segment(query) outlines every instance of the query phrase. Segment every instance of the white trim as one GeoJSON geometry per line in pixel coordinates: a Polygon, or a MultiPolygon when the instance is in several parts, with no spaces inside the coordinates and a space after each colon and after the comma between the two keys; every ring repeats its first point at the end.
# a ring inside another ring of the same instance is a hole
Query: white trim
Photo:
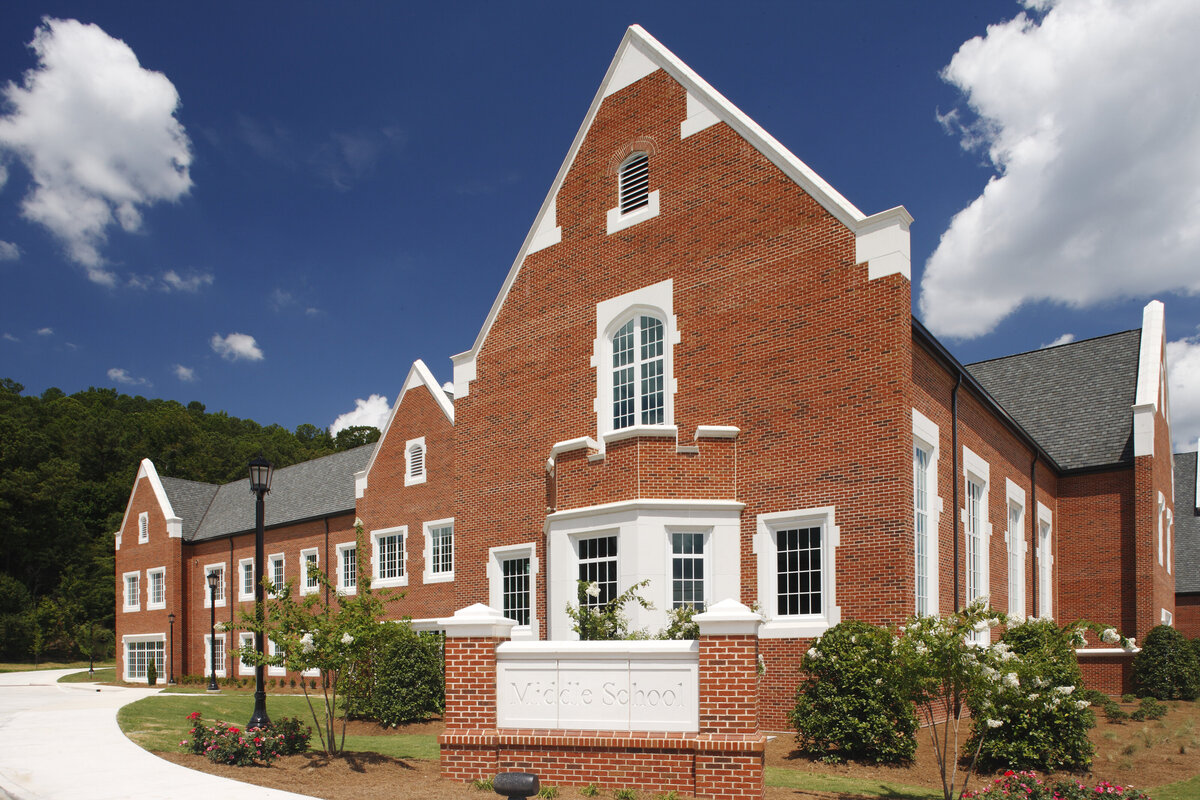
{"type": "Polygon", "coordinates": [[[1166,508],[1166,500],[1163,492],[1159,491],[1158,496],[1156,518],[1157,540],[1157,558],[1159,566],[1164,566],[1164,547],[1166,508]]]}
{"type": "Polygon", "coordinates": [[[1037,546],[1035,552],[1038,587],[1038,608],[1034,611],[1039,618],[1053,619],[1053,592],[1054,588],[1053,571],[1054,558],[1053,551],[1054,534],[1053,515],[1052,510],[1040,501],[1037,504],[1037,546]],[[1048,528],[1046,542],[1042,542],[1042,528],[1043,522],[1048,528]],[[1047,570],[1043,581],[1043,569],[1047,570]],[[1045,563],[1042,562],[1045,555],[1045,563]]]}
{"type": "MultiPolygon", "coordinates": [[[[254,632],[239,632],[238,637],[239,649],[243,647],[254,647],[254,632]]],[[[238,660],[238,674],[244,676],[253,676],[256,668],[252,665],[247,665],[240,657],[238,660]]]]}
{"type": "Polygon", "coordinates": [[[357,540],[335,544],[337,577],[336,584],[338,593],[342,595],[357,595],[357,584],[360,577],[358,571],[361,564],[361,560],[357,551],[358,544],[357,540]],[[344,579],[345,575],[344,570],[345,552],[351,548],[355,548],[355,586],[346,586],[344,579]]]}
{"type": "Polygon", "coordinates": [[[477,603],[456,611],[452,617],[440,618],[437,623],[444,629],[448,638],[486,638],[509,639],[515,622],[503,616],[501,612],[482,604],[477,603]]]}
{"type": "Polygon", "coordinates": [[[641,512],[656,511],[679,513],[694,510],[709,514],[725,512],[740,512],[746,505],[737,501],[723,500],[659,499],[643,498],[557,511],[546,516],[547,525],[556,522],[599,514],[633,511],[641,512]]]}
{"type": "Polygon", "coordinates": [[[299,596],[317,593],[320,591],[320,582],[318,578],[312,586],[309,582],[310,581],[307,561],[307,557],[311,555],[315,556],[318,569],[320,568],[320,553],[317,547],[302,549],[299,554],[299,596]]]}
{"type": "Polygon", "coordinates": [[[703,438],[712,439],[736,439],[740,433],[740,428],[736,426],[704,425],[698,425],[694,434],[694,439],[698,440],[703,438]]]}
{"type": "Polygon", "coordinates": [[[380,588],[407,586],[409,582],[409,572],[407,560],[408,534],[407,526],[402,525],[371,531],[371,548],[372,586],[380,588]],[[401,539],[400,548],[400,569],[401,573],[399,577],[381,578],[379,574],[379,538],[399,535],[401,539]]]}
{"type": "Polygon", "coordinates": [[[405,468],[404,483],[405,487],[426,483],[429,471],[428,462],[428,450],[426,446],[426,440],[424,435],[407,440],[403,450],[405,468]],[[419,474],[413,474],[412,469],[412,453],[419,449],[421,454],[421,470],[419,474]]]}
{"type": "MultiPolygon", "coordinates": [[[[165,633],[149,633],[143,634],[122,635],[121,642],[122,678],[125,683],[148,683],[148,676],[134,676],[129,673],[129,660],[128,645],[132,643],[157,642],[163,644],[163,666],[165,671],[168,657],[166,643],[167,637],[165,633]]],[[[158,670],[158,679],[165,682],[166,677],[163,670],[158,670]]]]}
{"type": "MultiPolygon", "coordinates": [[[[216,633],[216,640],[220,643],[221,651],[218,655],[219,664],[215,670],[215,676],[219,678],[227,677],[229,657],[228,640],[225,632],[216,633]]],[[[212,653],[211,646],[212,634],[206,633],[204,637],[204,676],[210,676],[214,674],[211,661],[212,653]]]]}
{"type": "Polygon", "coordinates": [[[158,610],[165,609],[166,605],[166,597],[167,591],[165,566],[150,568],[146,570],[146,610],[158,610]],[[162,580],[162,600],[158,602],[153,601],[153,575],[160,575],[162,580]]]}
{"type": "MultiPolygon", "coordinates": [[[[374,466],[408,391],[423,385],[429,391],[436,403],[452,426],[454,422],[454,409],[453,404],[422,359],[417,359],[410,368],[375,447],[364,470],[355,474],[355,485],[356,499],[361,499],[369,483],[369,475],[374,466]]],[[[407,474],[407,445],[405,452],[407,474]]]]}
{"type": "Polygon", "coordinates": [[[621,231],[640,223],[658,216],[660,212],[660,190],[655,190],[648,193],[648,200],[647,204],[627,213],[622,214],[619,206],[606,211],[606,232],[610,235],[621,231]]]}
{"type": "Polygon", "coordinates": [[[219,608],[227,606],[228,590],[226,570],[226,566],[224,562],[205,564],[202,571],[202,578],[201,582],[204,599],[204,608],[212,608],[210,590],[207,580],[208,574],[214,570],[220,570],[221,577],[217,585],[220,590],[219,596],[214,605],[219,608]]]}
{"type": "MultiPolygon", "coordinates": [[[[968,503],[971,481],[980,484],[982,489],[979,505],[979,564],[980,574],[976,576],[978,585],[974,587],[975,595],[964,594],[965,601],[969,603],[982,598],[990,609],[990,583],[991,563],[990,542],[993,531],[990,519],[990,464],[964,444],[962,448],[963,458],[963,507],[959,509],[963,535],[963,557],[967,560],[969,551],[970,523],[968,512],[968,503]]],[[[964,565],[964,591],[969,592],[969,588],[970,566],[967,561],[964,565]]],[[[987,644],[990,640],[990,630],[979,631],[978,643],[987,644]]]]}
{"type": "Polygon", "coordinates": [[[266,568],[265,577],[274,584],[277,590],[276,592],[268,593],[269,597],[274,598],[278,596],[278,590],[282,590],[286,583],[286,558],[283,552],[268,555],[266,561],[266,568]],[[282,566],[281,573],[282,580],[278,582],[275,581],[275,571],[274,566],[277,562],[282,566]]]}
{"type": "Polygon", "coordinates": [[[149,539],[149,516],[148,512],[140,512],[138,516],[138,544],[148,543],[149,539]]]}
{"type": "Polygon", "coordinates": [[[1133,407],[1134,429],[1134,456],[1153,456],[1155,452],[1154,418],[1161,401],[1159,394],[1163,369],[1165,331],[1164,306],[1160,301],[1153,300],[1144,307],[1139,352],[1136,395],[1133,407]]]}
{"type": "Polygon", "coordinates": [[[449,582],[453,581],[455,576],[456,546],[454,526],[454,517],[424,522],[423,525],[423,534],[424,538],[423,547],[424,563],[423,582],[427,584],[449,582]],[[433,528],[447,527],[451,527],[451,569],[447,572],[434,572],[432,568],[433,564],[433,538],[431,532],[433,528]]]}
{"type": "MultiPolygon", "coordinates": [[[[286,667],[280,666],[268,665],[267,670],[267,675],[273,677],[285,676],[288,673],[286,667]]],[[[275,641],[268,637],[267,650],[267,656],[274,657],[278,652],[278,647],[275,641]]]]}
{"type": "Polygon", "coordinates": [[[680,138],[684,139],[709,127],[721,121],[716,114],[689,91],[686,96],[686,109],[687,117],[680,123],[680,138]]]}
{"type": "Polygon", "coordinates": [[[536,584],[537,576],[540,572],[540,562],[537,556],[537,548],[535,543],[529,543],[489,548],[486,569],[488,584],[489,605],[493,608],[503,611],[503,580],[502,561],[520,558],[529,558],[529,587],[530,621],[528,625],[517,625],[512,628],[511,635],[512,640],[537,640],[539,632],[539,623],[537,601],[538,592],[536,584]]]}
{"type": "Polygon", "coordinates": [[[123,597],[122,612],[135,612],[141,610],[141,572],[137,570],[123,573],[122,587],[123,597]],[[130,603],[129,590],[129,577],[137,578],[137,589],[133,604],[130,603]]]}
{"type": "Polygon", "coordinates": [[[1196,451],[1197,451],[1195,479],[1194,480],[1196,489],[1193,507],[1194,511],[1200,511],[1200,439],[1198,437],[1196,451]]]}
{"type": "MultiPolygon", "coordinates": [[[[659,595],[654,599],[668,612],[674,609],[674,560],[676,556],[674,549],[674,535],[679,534],[698,534],[702,536],[702,547],[700,555],[702,566],[702,610],[713,605],[712,574],[712,527],[690,524],[666,524],[664,528],[665,563],[667,567],[666,576],[661,588],[650,593],[659,595]]],[[[720,602],[726,602],[735,598],[725,598],[720,602]]]]}
{"type": "Polygon", "coordinates": [[[630,76],[648,68],[644,62],[663,69],[700,103],[754,147],[851,231],[863,231],[866,237],[889,224],[906,229],[912,218],[901,206],[868,218],[806,164],[798,158],[637,24],[628,29],[617,50],[533,223],[522,244],[471,348],[453,356],[455,398],[465,397],[477,373],[475,362],[538,232],[571,168],[603,100],[630,76]]]}
{"type": "Polygon", "coordinates": [[[868,281],[894,274],[898,274],[911,281],[910,228],[913,218],[903,207],[897,207],[872,216],[858,226],[856,234],[856,262],[868,264],[868,281]]]}
{"type": "Polygon", "coordinates": [[[1168,625],[1166,626],[1174,627],[1173,620],[1173,613],[1165,608],[1161,608],[1161,615],[1160,613],[1161,624],[1168,625]]]}
{"type": "MultiPolygon", "coordinates": [[[[938,483],[938,467],[940,456],[940,427],[919,411],[913,407],[912,418],[913,450],[919,447],[927,453],[926,486],[928,508],[926,552],[925,567],[929,607],[927,612],[935,615],[940,612],[940,586],[939,575],[940,569],[939,546],[940,518],[943,508],[938,483]]],[[[914,584],[914,613],[919,613],[916,603],[916,545],[915,488],[914,484],[914,540],[913,544],[914,584]]]]}
{"type": "MultiPolygon", "coordinates": [[[[182,520],[175,513],[151,459],[145,458],[140,462],[138,471],[132,486],[119,531],[123,531],[129,521],[133,499],[139,482],[142,477],[147,478],[156,500],[165,519],[169,538],[182,538],[182,520]]],[[[120,545],[118,536],[117,550],[120,545]]]]}
{"type": "Polygon", "coordinates": [[[601,440],[605,445],[637,437],[678,438],[678,431],[676,425],[634,425],[622,429],[606,432],[601,436],[601,440]]]}
{"type": "Polygon", "coordinates": [[[753,537],[753,551],[756,555],[758,578],[758,604],[764,622],[759,631],[760,638],[806,638],[818,636],[841,621],[841,608],[837,605],[836,588],[836,551],[840,544],[840,529],[836,522],[836,506],[831,506],[758,514],[756,522],[756,532],[753,537]],[[822,611],[818,614],[782,615],[777,613],[778,572],[776,531],[793,527],[810,527],[821,526],[821,547],[822,611]]]}
{"type": "Polygon", "coordinates": [[[254,559],[252,558],[243,558],[239,560],[238,573],[238,595],[240,601],[253,601],[255,597],[254,590],[254,574],[255,570],[254,559]],[[245,571],[248,565],[251,571],[251,591],[247,594],[245,583],[246,576],[245,571]]]}
{"type": "Polygon", "coordinates": [[[1075,651],[1077,657],[1094,656],[1102,656],[1125,655],[1132,656],[1142,651],[1141,648],[1135,647],[1127,650],[1122,648],[1077,648],[1075,651]]]}
{"type": "Polygon", "coordinates": [[[1026,495],[1025,490],[1006,476],[1005,540],[1006,546],[1006,573],[1008,589],[1008,599],[1007,612],[1009,616],[1019,620],[1024,619],[1026,614],[1026,600],[1025,596],[1026,582],[1025,566],[1026,562],[1027,544],[1025,532],[1027,516],[1026,495]],[[1015,505],[1020,512],[1017,530],[1012,529],[1011,510],[1015,505]],[[1014,577],[1012,569],[1014,561],[1020,566],[1014,577]]]}
{"type": "Polygon", "coordinates": [[[552,246],[561,242],[562,234],[562,228],[556,223],[556,198],[552,198],[546,213],[541,219],[534,236],[530,242],[526,255],[530,255],[552,246]]]}
{"type": "Polygon", "coordinates": [[[595,440],[587,436],[556,442],[551,448],[550,455],[550,459],[555,459],[560,454],[581,449],[599,450],[600,446],[595,440]]]}

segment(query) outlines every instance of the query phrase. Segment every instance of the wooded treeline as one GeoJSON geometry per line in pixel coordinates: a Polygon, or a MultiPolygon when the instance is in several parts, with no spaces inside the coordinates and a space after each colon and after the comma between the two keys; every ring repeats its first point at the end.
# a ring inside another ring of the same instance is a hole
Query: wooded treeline
{"type": "Polygon", "coordinates": [[[206,411],[205,405],[124,395],[113,389],[92,388],[69,396],[54,387],[37,396],[26,396],[22,385],[8,378],[0,379],[0,659],[87,656],[90,650],[112,652],[115,590],[113,544],[141,459],[149,456],[161,475],[220,484],[245,477],[249,460],[261,453],[280,468],[378,440],[379,431],[372,427],[352,427],[331,438],[327,430],[307,423],[294,430],[206,411]]]}

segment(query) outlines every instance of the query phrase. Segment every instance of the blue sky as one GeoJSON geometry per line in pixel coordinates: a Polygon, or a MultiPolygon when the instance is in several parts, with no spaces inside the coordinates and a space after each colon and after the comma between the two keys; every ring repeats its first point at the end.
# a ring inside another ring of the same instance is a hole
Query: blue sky
{"type": "Polygon", "coordinates": [[[286,427],[366,420],[396,395],[412,360],[423,358],[441,382],[451,379],[449,356],[470,347],[628,25],[638,22],[867,214],[903,204],[911,213],[915,310],[965,362],[1136,327],[1149,298],[1165,301],[1177,445],[1193,447],[1200,430],[1200,134],[1198,3],[1060,0],[1027,11],[1017,2],[840,3],[256,3],[8,3],[0,13],[0,82],[8,82],[0,124],[0,372],[38,394],[53,385],[70,392],[96,385],[187,402],[286,427]]]}

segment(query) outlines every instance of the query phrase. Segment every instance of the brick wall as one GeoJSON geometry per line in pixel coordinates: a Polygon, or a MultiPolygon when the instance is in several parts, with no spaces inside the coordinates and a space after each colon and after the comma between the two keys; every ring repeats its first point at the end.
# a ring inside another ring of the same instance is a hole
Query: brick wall
{"type": "Polygon", "coordinates": [[[1200,638],[1200,593],[1182,593],[1175,596],[1175,627],[1190,639],[1200,638]]]}

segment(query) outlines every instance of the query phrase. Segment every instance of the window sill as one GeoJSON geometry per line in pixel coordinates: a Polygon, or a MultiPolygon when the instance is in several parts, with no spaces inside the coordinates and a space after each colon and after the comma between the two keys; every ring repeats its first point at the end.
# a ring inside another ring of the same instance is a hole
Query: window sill
{"type": "Polygon", "coordinates": [[[428,584],[432,584],[453,582],[455,577],[453,572],[448,573],[424,574],[423,577],[423,583],[428,584]]]}
{"type": "Polygon", "coordinates": [[[648,437],[677,438],[678,433],[676,425],[635,425],[607,432],[601,435],[602,442],[606,445],[632,438],[641,437],[648,437]]]}
{"type": "Polygon", "coordinates": [[[416,477],[405,476],[404,484],[406,487],[425,483],[427,479],[426,475],[423,474],[416,477]]]}
{"type": "Polygon", "coordinates": [[[357,594],[357,586],[346,587],[344,586],[339,586],[336,593],[340,596],[352,596],[357,594]]]}
{"type": "Polygon", "coordinates": [[[608,234],[612,234],[633,226],[639,223],[658,216],[660,212],[659,200],[660,194],[659,189],[649,193],[647,205],[625,214],[622,214],[619,207],[608,210],[606,217],[606,229],[608,234]]]}
{"type": "Polygon", "coordinates": [[[130,612],[137,612],[141,610],[140,604],[139,606],[124,606],[122,610],[127,613],[130,612]]]}
{"type": "Polygon", "coordinates": [[[408,577],[407,575],[397,578],[384,578],[374,577],[372,580],[372,588],[391,588],[404,586],[408,586],[408,577]]]}
{"type": "Polygon", "coordinates": [[[166,608],[165,601],[161,603],[151,603],[146,606],[146,610],[162,610],[166,608]]]}

